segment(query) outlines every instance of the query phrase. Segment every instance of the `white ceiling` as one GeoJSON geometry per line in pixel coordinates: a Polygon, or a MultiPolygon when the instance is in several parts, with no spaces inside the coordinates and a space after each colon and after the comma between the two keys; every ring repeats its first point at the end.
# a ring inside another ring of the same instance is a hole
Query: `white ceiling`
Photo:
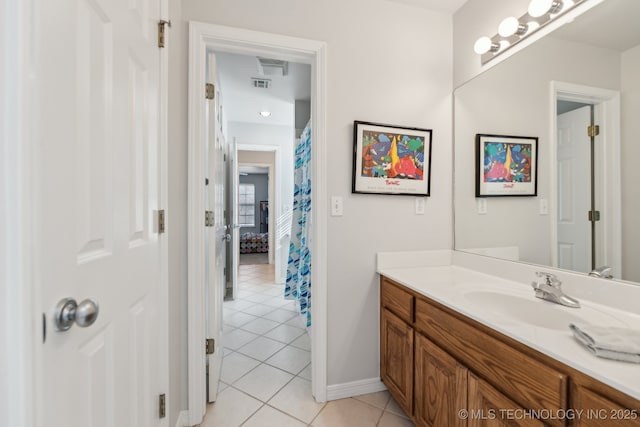
{"type": "Polygon", "coordinates": [[[276,75],[260,75],[258,71],[257,60],[255,56],[251,56],[221,52],[216,52],[216,58],[218,74],[223,95],[222,99],[223,113],[228,121],[244,122],[288,126],[294,127],[294,106],[295,100],[310,100],[311,81],[310,76],[310,64],[289,63],[288,76],[276,75]],[[251,77],[271,79],[269,89],[253,88],[251,77]],[[266,118],[259,115],[259,111],[271,111],[271,116],[266,118]]]}
{"type": "Polygon", "coordinates": [[[469,0],[386,0],[390,1],[412,5],[440,12],[452,14],[456,12],[462,5],[469,0]]]}
{"type": "Polygon", "coordinates": [[[553,33],[553,37],[592,45],[623,52],[640,44],[640,0],[617,0],[605,2],[584,13],[573,22],[560,28],[553,33]]]}
{"type": "Polygon", "coordinates": [[[268,167],[253,166],[239,165],[238,168],[238,172],[242,174],[268,174],[268,167]]]}

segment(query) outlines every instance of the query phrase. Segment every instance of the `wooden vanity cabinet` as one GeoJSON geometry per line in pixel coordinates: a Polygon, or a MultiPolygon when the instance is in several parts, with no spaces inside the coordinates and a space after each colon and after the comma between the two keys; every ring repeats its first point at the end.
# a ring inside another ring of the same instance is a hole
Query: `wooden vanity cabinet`
{"type": "Polygon", "coordinates": [[[382,276],[381,281],[381,337],[380,348],[381,378],[394,398],[416,425],[423,427],[494,427],[509,426],[532,427],[550,426],[607,427],[619,426],[640,427],[640,401],[608,386],[595,379],[494,330],[382,276]],[[532,418],[536,414],[552,415],[541,420],[532,418]],[[578,416],[557,417],[568,412],[578,416]],[[460,411],[466,411],[467,417],[460,416],[460,411]]]}

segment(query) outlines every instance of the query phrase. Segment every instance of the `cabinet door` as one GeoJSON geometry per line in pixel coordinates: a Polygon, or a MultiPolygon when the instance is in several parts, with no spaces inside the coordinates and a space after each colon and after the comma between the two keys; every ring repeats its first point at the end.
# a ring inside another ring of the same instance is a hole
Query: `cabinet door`
{"type": "Polygon", "coordinates": [[[572,390],[573,400],[572,404],[578,416],[574,426],[581,427],[605,427],[622,425],[626,427],[640,427],[640,407],[626,408],[586,388],[579,386],[575,386],[572,390]]]}
{"type": "Polygon", "coordinates": [[[381,312],[381,347],[380,351],[381,363],[381,377],[391,394],[410,417],[412,413],[413,389],[413,363],[414,333],[412,328],[388,310],[384,309],[381,312]]]}
{"type": "Polygon", "coordinates": [[[438,427],[442,426],[461,427],[466,426],[466,419],[459,416],[459,412],[467,407],[467,382],[468,370],[436,345],[420,334],[416,334],[415,369],[415,411],[417,426],[438,427]]]}
{"type": "Polygon", "coordinates": [[[478,378],[474,374],[469,374],[469,402],[467,415],[468,417],[468,427],[543,427],[546,425],[537,419],[531,419],[528,415],[532,412],[528,412],[484,381],[478,378]]]}

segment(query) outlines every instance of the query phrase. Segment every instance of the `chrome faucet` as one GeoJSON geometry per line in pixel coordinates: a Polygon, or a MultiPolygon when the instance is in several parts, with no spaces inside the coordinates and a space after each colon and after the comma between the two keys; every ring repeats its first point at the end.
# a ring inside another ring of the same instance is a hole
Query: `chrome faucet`
{"type": "Polygon", "coordinates": [[[532,282],[532,286],[535,291],[536,297],[559,304],[569,307],[578,308],[580,307],[580,303],[575,299],[564,294],[561,287],[561,282],[554,274],[543,272],[536,272],[536,276],[545,278],[544,283],[532,282]]]}
{"type": "Polygon", "coordinates": [[[592,270],[589,274],[589,276],[597,277],[607,279],[613,279],[612,268],[613,267],[606,266],[602,266],[602,267],[592,270]]]}

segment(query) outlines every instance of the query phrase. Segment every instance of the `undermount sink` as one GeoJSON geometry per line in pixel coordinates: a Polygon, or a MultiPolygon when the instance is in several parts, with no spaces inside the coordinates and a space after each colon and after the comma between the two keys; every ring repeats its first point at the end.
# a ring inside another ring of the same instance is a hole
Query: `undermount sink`
{"type": "Polygon", "coordinates": [[[487,311],[502,318],[507,318],[522,324],[554,330],[562,330],[569,331],[569,324],[573,322],[586,322],[599,325],[618,326],[626,326],[623,322],[608,314],[583,304],[582,308],[570,308],[536,298],[533,294],[529,297],[494,291],[480,290],[465,292],[464,297],[466,301],[482,311],[487,311]]]}

